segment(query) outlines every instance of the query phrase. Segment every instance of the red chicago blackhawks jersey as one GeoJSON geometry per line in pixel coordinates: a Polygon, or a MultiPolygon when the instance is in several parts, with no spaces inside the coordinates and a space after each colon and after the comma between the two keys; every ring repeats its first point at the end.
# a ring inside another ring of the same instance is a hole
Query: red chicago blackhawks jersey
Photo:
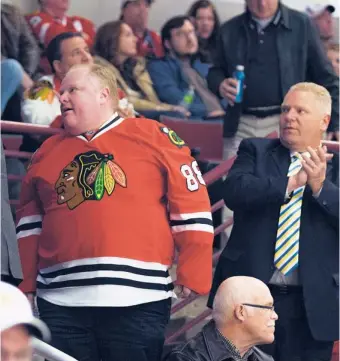
{"type": "Polygon", "coordinates": [[[173,296],[173,284],[167,269],[172,265],[175,247],[178,251],[177,282],[201,294],[207,293],[211,287],[213,227],[209,201],[205,184],[196,161],[191,157],[189,149],[176,133],[160,123],[147,119],[122,119],[116,114],[95,133],[75,137],[63,133],[48,139],[34,155],[23,183],[20,205],[17,215],[17,233],[24,274],[21,289],[25,292],[37,292],[38,296],[58,305],[77,306],[127,306],[165,299],[173,296]]]}

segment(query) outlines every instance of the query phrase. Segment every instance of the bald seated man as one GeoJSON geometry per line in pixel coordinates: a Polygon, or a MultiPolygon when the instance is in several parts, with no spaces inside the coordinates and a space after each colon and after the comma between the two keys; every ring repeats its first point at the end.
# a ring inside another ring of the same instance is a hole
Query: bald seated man
{"type": "Polygon", "coordinates": [[[185,344],[180,346],[175,349],[166,357],[165,361],[240,361],[273,361],[274,359],[257,348],[256,345],[273,343],[274,339],[275,323],[279,316],[274,312],[273,300],[269,288],[261,281],[253,277],[235,276],[225,280],[219,287],[214,300],[212,318],[213,318],[208,324],[203,327],[203,330],[185,344]]]}

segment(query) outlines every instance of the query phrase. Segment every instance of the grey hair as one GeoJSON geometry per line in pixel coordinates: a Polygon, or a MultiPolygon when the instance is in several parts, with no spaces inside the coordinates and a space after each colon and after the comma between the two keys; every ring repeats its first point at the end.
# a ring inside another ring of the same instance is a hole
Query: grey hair
{"type": "Polygon", "coordinates": [[[330,94],[326,88],[317,84],[310,82],[301,82],[292,86],[289,90],[289,92],[292,91],[301,91],[313,93],[323,110],[324,114],[331,116],[332,103],[332,100],[330,94]]]}

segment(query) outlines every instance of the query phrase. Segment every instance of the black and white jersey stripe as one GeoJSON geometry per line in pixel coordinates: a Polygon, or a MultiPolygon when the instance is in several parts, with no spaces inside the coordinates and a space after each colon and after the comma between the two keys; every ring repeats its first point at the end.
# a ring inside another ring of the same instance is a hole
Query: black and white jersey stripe
{"type": "Polygon", "coordinates": [[[173,296],[173,283],[168,271],[168,266],[158,263],[142,261],[116,257],[99,257],[76,260],[64,263],[40,270],[37,279],[38,296],[59,304],[65,304],[71,302],[70,305],[77,305],[80,299],[86,299],[86,304],[90,306],[126,306],[141,303],[140,298],[145,302],[151,302],[156,300],[165,299],[173,296]],[[100,299],[94,295],[97,293],[106,296],[100,299]],[[73,297],[75,290],[78,297],[73,297]]]}
{"type": "Polygon", "coordinates": [[[34,215],[30,216],[22,217],[19,221],[16,228],[17,238],[18,239],[34,235],[39,235],[41,234],[42,226],[42,216],[40,215],[34,215]]]}
{"type": "Polygon", "coordinates": [[[173,233],[176,233],[186,231],[201,231],[210,233],[214,233],[214,231],[211,212],[198,212],[194,213],[170,214],[170,222],[171,228],[173,233]]]}

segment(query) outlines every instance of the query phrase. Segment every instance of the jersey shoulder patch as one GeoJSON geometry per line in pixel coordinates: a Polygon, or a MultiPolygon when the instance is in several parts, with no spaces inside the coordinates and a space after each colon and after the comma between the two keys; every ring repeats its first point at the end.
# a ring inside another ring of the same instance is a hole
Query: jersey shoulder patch
{"type": "Polygon", "coordinates": [[[165,126],[160,126],[159,128],[161,132],[162,133],[168,138],[171,143],[179,148],[181,148],[187,146],[187,145],[185,142],[176,132],[169,128],[165,126]]]}
{"type": "Polygon", "coordinates": [[[40,22],[41,24],[42,18],[40,16],[36,15],[32,17],[29,20],[29,22],[32,27],[36,27],[40,22]]]}

